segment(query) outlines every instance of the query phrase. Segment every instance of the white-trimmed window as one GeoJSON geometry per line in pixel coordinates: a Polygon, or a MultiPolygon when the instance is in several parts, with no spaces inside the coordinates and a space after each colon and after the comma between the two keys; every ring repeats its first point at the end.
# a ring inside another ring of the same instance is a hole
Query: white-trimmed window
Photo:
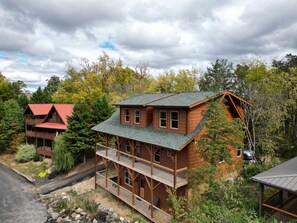
{"type": "Polygon", "coordinates": [[[242,155],[242,149],[237,149],[237,157],[241,157],[242,155]]]}
{"type": "Polygon", "coordinates": [[[166,128],[167,126],[167,111],[161,110],[159,113],[159,126],[162,128],[166,128]]]}
{"type": "Polygon", "coordinates": [[[178,111],[171,111],[170,114],[170,128],[174,129],[178,129],[179,114],[178,111]]]}
{"type": "Polygon", "coordinates": [[[127,142],[126,140],[125,149],[127,153],[131,153],[131,147],[128,141],[127,142]]]}
{"type": "Polygon", "coordinates": [[[125,109],[125,122],[129,122],[130,120],[130,110],[129,109],[125,109]]]}
{"type": "Polygon", "coordinates": [[[126,171],[125,170],[124,180],[125,184],[131,186],[132,186],[132,178],[130,174],[126,171]]]}
{"type": "Polygon", "coordinates": [[[135,124],[139,124],[140,122],[140,110],[139,109],[135,109],[134,112],[134,122],[135,124]]]}
{"type": "Polygon", "coordinates": [[[154,162],[159,163],[160,163],[161,157],[161,151],[159,147],[155,147],[154,160],[154,162]]]}
{"type": "Polygon", "coordinates": [[[219,163],[225,162],[224,155],[224,151],[222,148],[219,155],[219,163]]]}

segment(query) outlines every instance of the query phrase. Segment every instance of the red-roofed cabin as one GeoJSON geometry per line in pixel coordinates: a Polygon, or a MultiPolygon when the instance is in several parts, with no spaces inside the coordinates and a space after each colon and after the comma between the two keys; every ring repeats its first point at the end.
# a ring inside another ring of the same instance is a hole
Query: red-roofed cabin
{"type": "Polygon", "coordinates": [[[24,112],[25,117],[26,135],[26,142],[30,144],[34,144],[36,147],[36,153],[40,154],[45,156],[52,157],[53,141],[56,135],[66,130],[68,125],[67,120],[67,116],[72,116],[73,108],[73,104],[29,104],[24,112]]]}

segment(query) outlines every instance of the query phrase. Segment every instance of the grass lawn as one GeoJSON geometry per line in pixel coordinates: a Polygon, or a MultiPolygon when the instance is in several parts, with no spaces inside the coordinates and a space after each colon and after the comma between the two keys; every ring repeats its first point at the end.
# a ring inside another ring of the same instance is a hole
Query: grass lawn
{"type": "Polygon", "coordinates": [[[36,178],[41,171],[43,171],[49,167],[51,163],[51,159],[49,159],[45,158],[42,162],[37,162],[31,161],[23,163],[18,163],[15,159],[15,154],[11,153],[4,153],[0,155],[0,162],[10,167],[15,169],[21,173],[31,178],[36,178]]]}

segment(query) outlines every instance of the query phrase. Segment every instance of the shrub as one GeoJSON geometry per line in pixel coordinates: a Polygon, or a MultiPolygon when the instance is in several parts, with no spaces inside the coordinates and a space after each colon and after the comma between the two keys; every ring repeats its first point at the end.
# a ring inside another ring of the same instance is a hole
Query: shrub
{"type": "Polygon", "coordinates": [[[33,159],[35,162],[42,161],[43,161],[43,157],[39,154],[35,153],[33,157],[33,159]]]}
{"type": "Polygon", "coordinates": [[[54,207],[53,205],[55,211],[60,212],[60,211],[69,207],[68,200],[66,199],[60,199],[62,200],[58,200],[54,205],[54,207]]]}
{"type": "Polygon", "coordinates": [[[41,171],[38,175],[41,179],[42,178],[46,176],[47,174],[48,176],[48,170],[43,170],[45,171],[41,171]]]}
{"type": "Polygon", "coordinates": [[[18,149],[17,153],[15,157],[18,162],[25,162],[29,161],[33,159],[36,151],[35,152],[35,148],[34,145],[24,144],[23,144],[19,146],[18,149]]]}

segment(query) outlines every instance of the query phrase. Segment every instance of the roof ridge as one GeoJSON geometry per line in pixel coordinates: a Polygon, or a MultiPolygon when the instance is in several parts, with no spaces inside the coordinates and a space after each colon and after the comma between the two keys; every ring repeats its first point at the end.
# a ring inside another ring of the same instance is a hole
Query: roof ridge
{"type": "Polygon", "coordinates": [[[255,179],[272,178],[276,178],[291,177],[297,177],[297,174],[288,174],[286,175],[281,175],[269,176],[251,177],[255,179]]]}

